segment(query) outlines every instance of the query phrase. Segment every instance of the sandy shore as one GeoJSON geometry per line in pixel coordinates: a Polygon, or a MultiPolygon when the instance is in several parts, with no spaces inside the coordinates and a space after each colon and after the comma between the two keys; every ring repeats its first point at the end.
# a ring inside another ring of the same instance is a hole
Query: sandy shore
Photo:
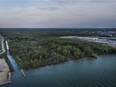
{"type": "Polygon", "coordinates": [[[2,85],[8,83],[9,83],[8,74],[10,70],[9,71],[9,67],[6,62],[5,59],[0,59],[0,85],[2,85]]]}

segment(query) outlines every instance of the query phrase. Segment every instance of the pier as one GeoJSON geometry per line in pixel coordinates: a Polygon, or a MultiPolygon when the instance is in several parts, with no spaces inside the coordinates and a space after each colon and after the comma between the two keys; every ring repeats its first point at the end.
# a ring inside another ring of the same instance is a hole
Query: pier
{"type": "Polygon", "coordinates": [[[22,74],[26,79],[27,77],[27,76],[24,70],[23,69],[20,70],[22,74]]]}

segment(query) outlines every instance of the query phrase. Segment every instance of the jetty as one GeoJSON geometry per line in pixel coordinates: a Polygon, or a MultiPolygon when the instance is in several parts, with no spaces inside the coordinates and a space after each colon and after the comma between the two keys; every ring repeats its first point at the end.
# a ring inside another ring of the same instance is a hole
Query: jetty
{"type": "Polygon", "coordinates": [[[22,74],[26,79],[27,77],[27,76],[24,70],[23,69],[20,70],[22,74]]]}

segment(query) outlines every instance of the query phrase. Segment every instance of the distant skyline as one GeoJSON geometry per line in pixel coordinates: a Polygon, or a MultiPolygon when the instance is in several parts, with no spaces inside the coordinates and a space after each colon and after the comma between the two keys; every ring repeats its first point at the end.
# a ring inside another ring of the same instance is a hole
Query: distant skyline
{"type": "Polygon", "coordinates": [[[116,28],[116,0],[0,0],[0,28],[116,28]]]}

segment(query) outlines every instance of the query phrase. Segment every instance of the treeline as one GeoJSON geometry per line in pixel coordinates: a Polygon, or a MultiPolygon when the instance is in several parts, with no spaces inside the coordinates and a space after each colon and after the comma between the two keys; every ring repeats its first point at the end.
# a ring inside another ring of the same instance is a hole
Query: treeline
{"type": "Polygon", "coordinates": [[[14,37],[13,39],[9,39],[10,52],[13,56],[17,62],[20,66],[20,68],[28,69],[33,68],[39,67],[47,65],[60,63],[71,59],[77,59],[81,58],[85,56],[96,57],[96,55],[110,53],[116,53],[116,49],[113,48],[106,45],[107,44],[102,44],[90,42],[85,41],[76,39],[66,39],[55,37],[42,37],[38,38],[31,36],[27,36],[26,35],[27,39],[21,37],[24,37],[25,36],[17,36],[20,38],[16,38],[14,37]],[[17,39],[21,38],[20,40],[17,39]]]}
{"type": "Polygon", "coordinates": [[[47,37],[45,36],[49,37],[52,36],[56,37],[61,36],[70,36],[68,35],[72,36],[76,36],[74,35],[79,36],[102,36],[103,37],[104,36],[109,37],[107,36],[112,35],[112,37],[116,37],[116,29],[102,29],[104,28],[100,29],[76,29],[74,28],[70,29],[72,28],[67,29],[63,28],[64,29],[59,28],[61,29],[0,29],[0,34],[4,36],[5,37],[12,37],[12,35],[17,36],[22,35],[26,35],[24,36],[29,35],[33,35],[34,38],[34,36],[36,37],[40,36],[38,37],[47,37]]]}

